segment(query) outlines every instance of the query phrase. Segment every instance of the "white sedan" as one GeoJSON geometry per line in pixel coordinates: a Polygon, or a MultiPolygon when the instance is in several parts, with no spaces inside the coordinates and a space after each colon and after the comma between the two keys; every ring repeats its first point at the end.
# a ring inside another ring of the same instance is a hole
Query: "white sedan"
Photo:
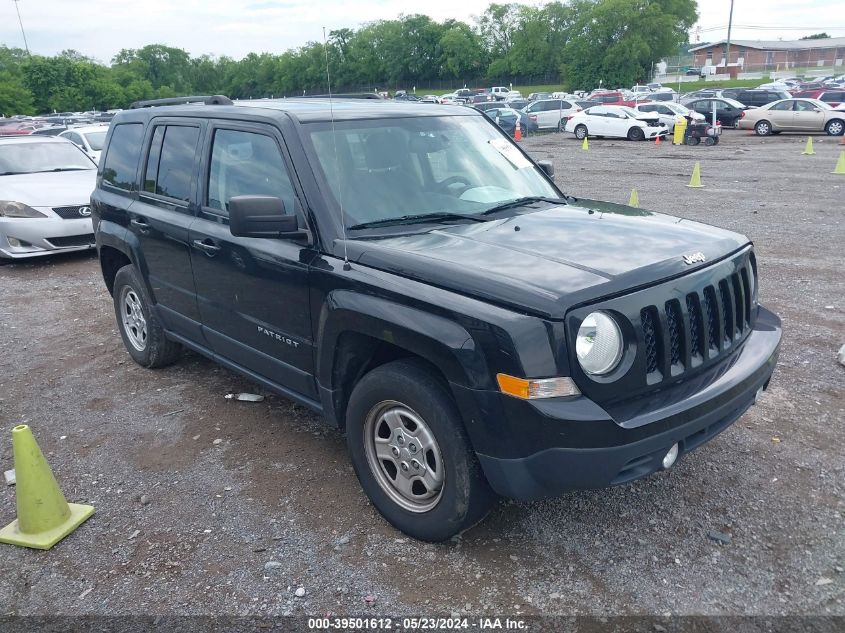
{"type": "Polygon", "coordinates": [[[601,106],[597,105],[568,116],[563,131],[571,132],[580,140],[590,136],[625,138],[632,140],[647,140],[666,135],[668,131],[666,127],[660,124],[658,117],[651,113],[640,113],[633,109],[625,106],[601,106]]]}
{"type": "Polygon", "coordinates": [[[109,125],[105,125],[95,125],[75,127],[62,132],[59,136],[68,139],[79,147],[91,158],[98,163],[109,125]]]}
{"type": "Polygon", "coordinates": [[[670,133],[674,131],[677,116],[688,117],[697,122],[703,122],[707,119],[704,115],[690,110],[686,107],[680,104],[669,102],[651,102],[638,104],[632,108],[641,113],[656,114],[660,123],[664,125],[670,133]]]}
{"type": "Polygon", "coordinates": [[[95,187],[96,165],[82,150],[68,140],[50,136],[21,136],[0,138],[0,264],[9,260],[93,248],[95,244],[89,198],[95,187]]]}

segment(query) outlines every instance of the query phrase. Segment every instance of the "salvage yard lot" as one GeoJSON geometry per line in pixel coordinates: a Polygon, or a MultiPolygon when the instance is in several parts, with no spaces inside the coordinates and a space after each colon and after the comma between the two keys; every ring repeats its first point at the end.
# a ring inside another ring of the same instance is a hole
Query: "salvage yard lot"
{"type": "MultiPolygon", "coordinates": [[[[0,559],[0,608],[4,614],[447,614],[451,613],[600,614],[845,614],[845,459],[845,368],[836,363],[836,351],[845,341],[844,177],[831,174],[839,152],[838,139],[816,138],[816,156],[802,156],[804,137],[759,138],[727,129],[719,146],[694,148],[592,139],[587,153],[571,135],[550,134],[522,141],[535,159],[553,159],[561,188],[573,195],[624,203],[635,186],[643,207],[740,231],[756,241],[762,301],[784,319],[784,337],[779,366],[763,401],[716,439],[679,462],[671,471],[609,490],[577,492],[537,504],[503,502],[483,523],[445,545],[419,544],[391,528],[367,502],[348,461],[343,437],[307,410],[275,395],[261,403],[227,402],[225,394],[259,388],[192,352],[167,370],[151,371],[135,366],[123,348],[95,257],[86,254],[0,267],[0,466],[11,469],[10,428],[24,421],[31,425],[69,500],[96,505],[96,515],[50,552],[4,547],[0,559]],[[704,189],[686,188],[695,160],[700,160],[704,189]],[[721,545],[707,536],[729,535],[721,545]]],[[[14,518],[14,487],[0,494],[2,525],[14,518]]]]}

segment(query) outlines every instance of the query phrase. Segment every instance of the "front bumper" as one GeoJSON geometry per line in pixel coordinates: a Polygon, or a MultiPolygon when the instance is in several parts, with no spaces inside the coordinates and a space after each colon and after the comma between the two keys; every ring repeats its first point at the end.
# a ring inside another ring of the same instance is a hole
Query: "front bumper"
{"type": "Polygon", "coordinates": [[[679,446],[679,458],[711,439],[738,419],[755,401],[759,392],[767,387],[776,365],[781,337],[781,323],[777,316],[761,307],[754,328],[743,344],[708,376],[699,377],[696,390],[691,393],[682,385],[683,397],[672,399],[669,394],[652,395],[653,406],[620,424],[588,398],[524,401],[495,393],[501,417],[495,415],[493,393],[456,389],[459,404],[464,412],[476,405],[478,414],[467,426],[484,472],[492,488],[503,497],[530,500],[558,495],[568,490],[606,487],[635,480],[661,469],[663,457],[676,442],[679,446]],[[491,437],[487,422],[498,437],[491,437]]]}
{"type": "Polygon", "coordinates": [[[40,256],[63,252],[69,252],[89,249],[95,247],[92,218],[64,219],[57,217],[35,218],[11,218],[1,217],[0,222],[0,257],[18,259],[40,256]],[[20,243],[13,245],[9,238],[20,243]]]}

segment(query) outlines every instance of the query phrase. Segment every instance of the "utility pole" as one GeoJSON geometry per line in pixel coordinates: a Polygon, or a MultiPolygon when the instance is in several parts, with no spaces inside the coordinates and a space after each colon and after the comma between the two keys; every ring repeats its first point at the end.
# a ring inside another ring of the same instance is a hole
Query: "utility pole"
{"type": "Polygon", "coordinates": [[[18,4],[19,0],[13,0],[15,4],[18,18],[24,42],[27,55],[30,55],[30,51],[28,45],[20,13],[18,4]]]}
{"type": "Polygon", "coordinates": [[[734,0],[731,0],[728,25],[726,45],[725,50],[725,72],[729,74],[728,67],[730,56],[731,29],[732,25],[732,19],[734,4],[734,0]]]}

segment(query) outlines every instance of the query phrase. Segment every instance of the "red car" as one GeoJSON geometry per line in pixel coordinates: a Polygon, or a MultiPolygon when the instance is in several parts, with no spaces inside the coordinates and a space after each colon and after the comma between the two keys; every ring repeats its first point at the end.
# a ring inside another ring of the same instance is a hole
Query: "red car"
{"type": "Polygon", "coordinates": [[[830,89],[826,89],[821,89],[805,90],[795,94],[794,97],[799,98],[806,98],[817,99],[829,104],[833,107],[845,102],[845,90],[830,89]]]}
{"type": "Polygon", "coordinates": [[[613,105],[633,107],[639,103],[643,103],[644,101],[626,100],[622,92],[598,92],[590,95],[590,100],[599,102],[603,105],[613,105]]]}

